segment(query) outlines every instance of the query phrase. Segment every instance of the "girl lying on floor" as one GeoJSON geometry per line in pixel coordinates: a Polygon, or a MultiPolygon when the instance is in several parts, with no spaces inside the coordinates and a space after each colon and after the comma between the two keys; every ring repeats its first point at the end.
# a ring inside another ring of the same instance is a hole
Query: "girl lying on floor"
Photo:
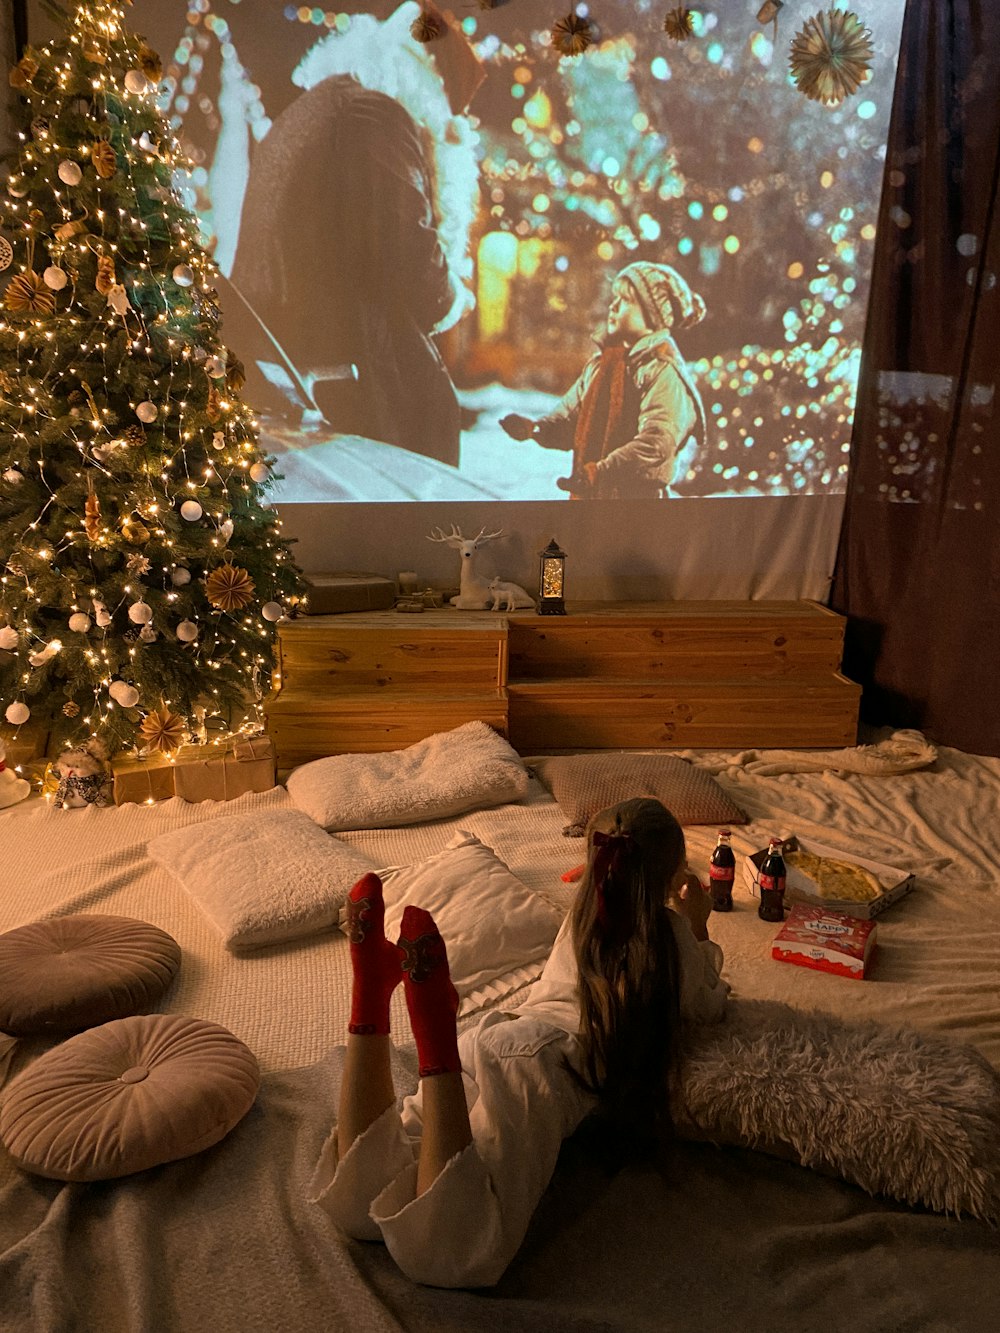
{"type": "Polygon", "coordinates": [[[427,911],[407,906],[397,945],[385,940],[381,882],[371,873],[354,886],[348,904],[354,989],[337,1126],[324,1148],[313,1182],[315,1199],[349,1237],[384,1241],[400,1268],[414,1281],[447,1288],[496,1284],[512,1260],[555,1168],[561,1144],[592,1111],[605,1115],[611,1133],[650,1149],[669,1129],[669,1084],[675,1068],[681,1024],[720,1020],[729,988],[721,978],[722,950],[708,939],[709,896],[686,869],[684,832],[659,801],[636,798],[596,815],[588,832],[588,863],[575,901],[528,1001],[510,1013],[492,1012],[458,1038],[456,1027],[458,997],[450,979],[444,943],[427,911]],[[418,1056],[420,1088],[397,1107],[390,1071],[389,1005],[391,994],[402,979],[418,1056]]]}

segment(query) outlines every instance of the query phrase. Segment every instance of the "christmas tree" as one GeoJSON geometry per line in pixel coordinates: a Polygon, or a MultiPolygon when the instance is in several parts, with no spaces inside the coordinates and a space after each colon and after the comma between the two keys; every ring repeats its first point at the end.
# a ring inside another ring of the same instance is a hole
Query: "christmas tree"
{"type": "Polygon", "coordinates": [[[0,313],[0,702],[11,735],[28,721],[49,732],[49,749],[97,735],[112,753],[133,743],[171,750],[205,717],[232,730],[249,726],[269,680],[275,624],[300,580],[276,514],[265,505],[273,461],[261,453],[253,412],[241,401],[242,367],[222,341],[215,266],[200,244],[197,222],[174,188],[185,164],[155,101],[161,61],[124,23],[123,0],[78,0],[62,40],[23,55],[9,75],[25,106],[25,130],[0,213],[0,268],[8,268],[0,313]]]}

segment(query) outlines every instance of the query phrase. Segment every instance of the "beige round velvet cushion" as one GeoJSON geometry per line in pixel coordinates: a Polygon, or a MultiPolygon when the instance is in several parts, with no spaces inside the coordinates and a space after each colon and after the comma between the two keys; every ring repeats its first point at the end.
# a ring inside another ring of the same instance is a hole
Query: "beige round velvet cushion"
{"type": "Polygon", "coordinates": [[[45,1035],[62,1036],[155,1006],[176,975],[181,961],[181,948],[170,935],[149,923],[122,916],[95,914],[77,914],[29,924],[0,935],[0,1031],[16,1037],[45,1035]]]}
{"type": "Polygon", "coordinates": [[[177,1015],[157,1014],[124,1018],[79,1034],[39,1058],[7,1086],[0,1107],[0,1139],[13,1160],[26,1171],[67,1182],[112,1179],[196,1154],[220,1141],[243,1118],[255,1100],[260,1080],[258,1062],[247,1046],[226,1029],[208,1021],[177,1015]]]}

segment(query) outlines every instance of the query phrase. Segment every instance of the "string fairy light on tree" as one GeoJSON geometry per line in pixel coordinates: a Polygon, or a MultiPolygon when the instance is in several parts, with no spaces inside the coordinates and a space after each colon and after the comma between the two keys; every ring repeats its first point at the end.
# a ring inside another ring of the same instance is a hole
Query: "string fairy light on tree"
{"type": "Polygon", "coordinates": [[[201,245],[196,220],[175,190],[175,176],[188,168],[154,100],[162,68],[157,54],[124,24],[124,0],[77,0],[61,40],[23,55],[9,75],[25,114],[20,148],[0,204],[0,253],[8,257],[0,282],[0,710],[10,729],[32,722],[49,732],[50,747],[97,735],[111,752],[142,741],[168,715],[170,742],[207,714],[235,731],[254,724],[273,660],[274,608],[299,590],[300,577],[265,493],[275,480],[250,408],[241,401],[242,367],[222,341],[215,267],[201,245]]]}

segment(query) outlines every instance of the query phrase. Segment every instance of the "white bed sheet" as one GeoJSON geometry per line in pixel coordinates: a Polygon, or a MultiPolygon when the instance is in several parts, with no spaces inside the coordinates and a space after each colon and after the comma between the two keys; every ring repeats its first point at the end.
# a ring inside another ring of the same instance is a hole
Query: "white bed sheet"
{"type": "MultiPolygon", "coordinates": [[[[775,928],[756,916],[756,902],[737,884],[733,914],[712,916],[711,930],[726,954],[725,974],[739,997],[777,999],[793,1005],[942,1032],[974,1045],[1000,1069],[1000,852],[991,839],[1000,809],[1000,761],[943,749],[933,769],[890,777],[815,773],[760,777],[717,754],[701,756],[753,821],[733,834],[737,852],[754,850],[773,832],[809,834],[843,849],[914,870],[917,889],[879,920],[879,948],[868,981],[858,982],[772,961],[769,948],[775,928]]],[[[161,832],[243,812],[292,808],[285,790],[278,788],[231,802],[191,805],[176,799],[156,805],[57,811],[35,798],[0,813],[0,851],[5,869],[0,899],[0,932],[45,916],[81,911],[113,912],[140,917],[169,931],[183,947],[183,968],[161,1007],[223,1023],[252,1047],[266,1072],[311,1064],[343,1039],[348,1011],[349,960],[346,940],[337,931],[237,958],[230,954],[175,880],[146,856],[146,842],[161,832]]],[[[414,827],[340,834],[382,864],[403,864],[436,853],[463,826],[493,848],[520,879],[558,908],[565,909],[574,891],[559,876],[583,858],[583,841],[562,838],[563,812],[534,781],[525,802],[414,827]]],[[[714,840],[714,829],[688,829],[689,860],[704,873],[714,840]]],[[[503,979],[492,1000],[506,1002],[534,974],[532,969],[503,979]]],[[[405,1046],[409,1036],[402,995],[396,994],[391,1015],[396,1040],[405,1046]]]]}

